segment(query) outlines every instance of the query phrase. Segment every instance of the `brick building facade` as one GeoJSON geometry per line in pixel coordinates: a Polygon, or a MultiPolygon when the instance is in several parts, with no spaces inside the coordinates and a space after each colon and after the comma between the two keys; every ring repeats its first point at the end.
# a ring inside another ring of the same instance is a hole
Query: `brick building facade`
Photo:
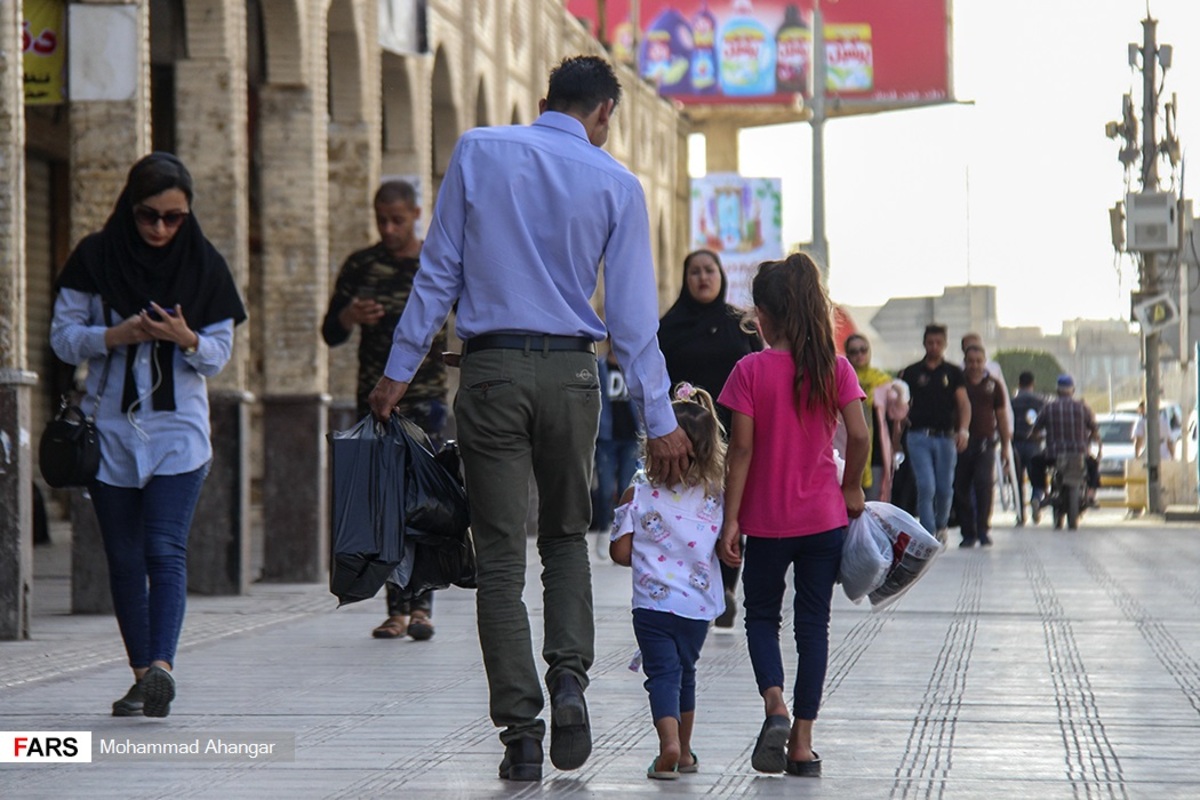
{"type": "MultiPolygon", "coordinates": [[[[0,0],[0,252],[0,625],[0,639],[28,636],[28,588],[32,579],[29,483],[36,478],[36,439],[70,377],[56,366],[47,342],[54,278],[75,242],[104,223],[131,164],[153,148],[174,151],[186,162],[196,181],[195,211],[212,243],[226,256],[247,300],[251,320],[239,329],[234,359],[210,386],[215,457],[192,533],[192,589],[211,593],[240,592],[249,580],[251,502],[262,511],[263,578],[278,580],[321,580],[328,558],[326,435],[331,406],[354,396],[355,348],[326,349],[319,328],[336,269],[347,254],[376,240],[370,200],[382,176],[416,177],[427,220],[455,141],[470,126],[532,122],[551,67],[566,54],[604,52],[557,0],[390,0],[391,7],[422,16],[424,48],[409,52],[380,46],[380,0],[143,0],[126,4],[85,0],[67,5],[71,20],[80,20],[69,57],[72,69],[83,68],[86,42],[128,36],[134,45],[108,64],[130,81],[122,93],[91,73],[68,85],[86,94],[61,105],[24,106],[20,54],[21,2],[0,0]]],[[[643,180],[650,210],[661,303],[674,299],[687,240],[686,120],[630,69],[618,67],[625,93],[607,149],[643,180]]],[[[72,509],[77,567],[102,560],[88,504],[65,492],[57,498],[72,509]]],[[[73,592],[76,611],[103,610],[105,585],[95,574],[73,592]]]]}

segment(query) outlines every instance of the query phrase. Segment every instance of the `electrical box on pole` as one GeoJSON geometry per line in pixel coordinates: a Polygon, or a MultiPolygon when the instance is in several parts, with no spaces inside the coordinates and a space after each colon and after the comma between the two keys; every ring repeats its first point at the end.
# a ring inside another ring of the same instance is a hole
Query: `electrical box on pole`
{"type": "Polygon", "coordinates": [[[1179,250],[1179,241],[1178,201],[1174,192],[1143,192],[1127,194],[1125,204],[1126,226],[1126,250],[1133,252],[1173,252],[1179,250]]]}

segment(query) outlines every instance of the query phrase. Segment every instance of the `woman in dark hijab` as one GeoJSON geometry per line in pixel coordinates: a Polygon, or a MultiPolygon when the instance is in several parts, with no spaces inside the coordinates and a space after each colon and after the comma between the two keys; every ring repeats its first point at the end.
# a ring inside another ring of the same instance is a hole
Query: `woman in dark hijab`
{"type": "Polygon", "coordinates": [[[230,357],[234,326],[246,319],[245,310],[225,260],[206,239],[192,212],[193,188],[191,176],[176,156],[155,152],[135,164],[104,228],[84,238],[71,254],[59,279],[50,342],[57,355],[70,364],[88,363],[86,411],[93,413],[101,442],[101,466],[89,489],[104,540],[115,612],[136,682],[113,706],[113,716],[167,716],[176,690],[172,670],[186,603],[188,537],[193,513],[212,459],[206,379],[219,373],[230,357]]]}
{"type": "MultiPolygon", "coordinates": [[[[686,255],[684,262],[684,280],[677,300],[660,321],[658,339],[673,386],[684,381],[707,391],[715,397],[719,394],[734,366],[744,355],[764,349],[758,333],[748,333],[743,327],[744,313],[726,302],[727,277],[716,253],[708,250],[698,250],[686,255]]],[[[731,629],[736,613],[736,592],[738,569],[722,564],[721,568],[726,597],[726,611],[714,623],[720,629],[731,629]]],[[[719,404],[716,411],[725,431],[729,431],[731,412],[719,404]]]]}

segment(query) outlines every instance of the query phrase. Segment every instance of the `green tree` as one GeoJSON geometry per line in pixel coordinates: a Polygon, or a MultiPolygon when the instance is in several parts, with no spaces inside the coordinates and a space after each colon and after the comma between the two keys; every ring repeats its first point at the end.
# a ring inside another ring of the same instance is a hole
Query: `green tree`
{"type": "Polygon", "coordinates": [[[1029,371],[1033,373],[1035,391],[1041,394],[1049,395],[1055,393],[1058,376],[1065,371],[1053,355],[1045,351],[1021,349],[1013,350],[998,350],[994,357],[1002,369],[1010,390],[1015,392],[1018,387],[1018,378],[1021,372],[1029,371]]]}

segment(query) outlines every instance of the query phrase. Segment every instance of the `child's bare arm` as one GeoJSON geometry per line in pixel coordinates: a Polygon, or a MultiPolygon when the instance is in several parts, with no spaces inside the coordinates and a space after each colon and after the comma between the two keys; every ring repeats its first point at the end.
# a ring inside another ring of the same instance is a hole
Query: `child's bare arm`
{"type": "MultiPolygon", "coordinates": [[[[614,563],[624,566],[631,566],[632,542],[632,533],[629,533],[610,543],[609,552],[610,557],[614,563]]],[[[626,488],[619,501],[619,505],[624,505],[632,501],[635,489],[632,485],[626,488]]]]}

